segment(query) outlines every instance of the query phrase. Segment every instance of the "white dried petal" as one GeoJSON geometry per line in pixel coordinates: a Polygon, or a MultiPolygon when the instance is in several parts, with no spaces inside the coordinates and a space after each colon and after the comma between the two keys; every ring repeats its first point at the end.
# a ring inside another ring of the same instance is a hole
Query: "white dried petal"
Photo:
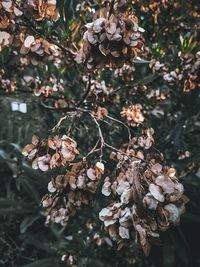
{"type": "Polygon", "coordinates": [[[12,8],[11,10],[12,6],[12,2],[10,1],[2,1],[2,3],[1,3],[3,7],[5,10],[5,11],[10,12],[12,12],[12,8]]]}
{"type": "Polygon", "coordinates": [[[4,31],[0,31],[0,44],[4,43],[2,44],[7,45],[9,44],[9,40],[11,36],[10,34],[4,31]]]}
{"type": "Polygon", "coordinates": [[[105,220],[104,223],[105,227],[107,227],[114,224],[117,220],[116,219],[113,219],[109,220],[105,220]]]}
{"type": "Polygon", "coordinates": [[[49,199],[46,199],[42,201],[42,206],[45,208],[49,207],[50,205],[51,207],[52,201],[49,197],[49,199]]]}
{"type": "Polygon", "coordinates": [[[130,184],[126,181],[121,181],[118,185],[116,190],[119,195],[121,195],[124,191],[130,187],[130,184]]]}
{"type": "Polygon", "coordinates": [[[124,227],[120,226],[119,229],[119,234],[121,238],[126,239],[130,239],[129,229],[128,229],[124,227]]]}
{"type": "Polygon", "coordinates": [[[158,200],[155,199],[151,194],[152,193],[147,193],[143,199],[143,202],[145,206],[149,209],[154,210],[156,210],[158,204],[158,200]]]}
{"type": "Polygon", "coordinates": [[[102,194],[106,196],[109,196],[111,193],[111,188],[110,190],[111,183],[108,181],[104,183],[102,189],[102,194]]]}
{"type": "Polygon", "coordinates": [[[23,12],[18,9],[19,8],[14,7],[14,12],[16,16],[22,16],[23,14],[23,12]]]}
{"type": "Polygon", "coordinates": [[[174,184],[172,180],[167,176],[159,176],[155,179],[155,183],[161,187],[163,189],[164,193],[170,194],[174,192],[174,184]]]}
{"type": "Polygon", "coordinates": [[[162,193],[161,188],[158,186],[152,183],[149,185],[149,190],[151,194],[152,194],[154,198],[160,202],[164,202],[165,199],[163,194],[162,193]]]}
{"type": "Polygon", "coordinates": [[[97,33],[101,32],[102,28],[103,30],[103,25],[105,21],[105,18],[99,18],[95,20],[93,24],[93,29],[95,33],[97,33]]]}
{"type": "Polygon", "coordinates": [[[28,155],[28,159],[32,160],[35,156],[37,152],[37,149],[33,149],[28,155]]]}
{"type": "Polygon", "coordinates": [[[31,48],[29,47],[34,43],[35,39],[34,36],[28,35],[30,36],[27,36],[24,42],[24,46],[27,48],[31,48]]]}
{"type": "Polygon", "coordinates": [[[71,151],[67,148],[66,147],[62,147],[61,152],[62,156],[66,159],[69,159],[70,160],[72,156],[72,155],[71,151]]]}
{"type": "Polygon", "coordinates": [[[162,165],[158,163],[155,164],[151,166],[151,171],[156,174],[157,174],[161,173],[162,169],[162,165]]]}
{"type": "Polygon", "coordinates": [[[100,220],[103,221],[104,221],[106,217],[111,217],[112,215],[112,211],[111,210],[107,208],[104,208],[100,211],[99,216],[100,220]]]}
{"type": "Polygon", "coordinates": [[[81,176],[78,176],[77,182],[77,186],[79,189],[83,189],[84,185],[85,179],[84,177],[80,175],[81,176]]]}
{"type": "Polygon", "coordinates": [[[168,204],[163,208],[169,212],[169,221],[174,224],[175,224],[179,223],[180,219],[180,215],[179,210],[176,205],[175,205],[171,203],[169,204],[168,204]]]}
{"type": "Polygon", "coordinates": [[[123,204],[128,204],[130,200],[132,191],[130,188],[126,188],[123,192],[120,198],[120,199],[123,204]]]}
{"type": "Polygon", "coordinates": [[[117,30],[116,23],[110,22],[112,23],[108,23],[110,24],[106,27],[106,32],[111,35],[113,35],[116,31],[117,30]]]}
{"type": "Polygon", "coordinates": [[[49,166],[47,162],[47,156],[40,156],[42,157],[38,157],[38,166],[40,170],[45,172],[46,171],[49,169],[49,166]]]}
{"type": "Polygon", "coordinates": [[[38,158],[36,158],[32,163],[32,167],[35,171],[36,170],[39,168],[38,165],[38,158]]]}
{"type": "Polygon", "coordinates": [[[52,181],[51,180],[48,184],[48,190],[51,194],[52,193],[56,192],[56,189],[53,185],[52,181]]]}
{"type": "Polygon", "coordinates": [[[104,168],[105,170],[104,164],[101,162],[97,162],[95,166],[96,166],[103,175],[104,172],[104,168]]]}
{"type": "Polygon", "coordinates": [[[88,178],[94,181],[96,180],[95,170],[91,168],[90,168],[87,170],[87,174],[88,178]]]}

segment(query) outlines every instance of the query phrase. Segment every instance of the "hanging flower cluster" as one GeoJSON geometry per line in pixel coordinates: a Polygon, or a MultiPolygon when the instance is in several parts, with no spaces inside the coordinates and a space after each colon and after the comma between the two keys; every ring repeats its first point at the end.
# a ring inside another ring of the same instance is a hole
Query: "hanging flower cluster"
{"type": "Polygon", "coordinates": [[[128,125],[131,126],[137,126],[142,123],[144,122],[144,117],[142,111],[142,106],[140,104],[136,104],[128,107],[123,107],[121,114],[126,120],[128,125]]]}
{"type": "Polygon", "coordinates": [[[21,38],[23,43],[20,50],[20,53],[25,55],[28,54],[32,64],[35,65],[36,65],[47,57],[50,60],[59,55],[59,48],[55,45],[42,38],[35,38],[34,36],[30,35],[29,35],[25,37],[22,34],[21,38]]]}
{"type": "Polygon", "coordinates": [[[153,139],[154,130],[152,128],[148,128],[144,131],[143,131],[142,135],[138,137],[133,137],[131,141],[131,145],[132,145],[134,149],[140,148],[149,149],[154,143],[154,137],[153,139]]]}
{"type": "Polygon", "coordinates": [[[32,88],[34,92],[34,95],[37,96],[43,95],[43,96],[47,97],[56,93],[65,91],[64,90],[63,81],[62,79],[58,79],[52,72],[49,77],[45,80],[45,82],[41,80],[39,76],[38,75],[35,79],[33,76],[29,75],[24,75],[21,81],[21,83],[23,86],[27,86],[32,88]]]}
{"type": "Polygon", "coordinates": [[[64,134],[61,138],[57,135],[52,138],[53,139],[49,138],[48,141],[43,141],[39,139],[40,138],[34,135],[32,138],[32,143],[25,146],[23,150],[22,149],[22,154],[28,158],[30,160],[32,160],[32,168],[35,169],[39,169],[42,171],[47,171],[47,170],[62,166],[66,166],[69,162],[74,160],[76,155],[80,153],[77,149],[77,144],[74,140],[64,134]]]}
{"type": "Polygon", "coordinates": [[[176,175],[176,169],[161,165],[156,158],[148,158],[148,163],[135,157],[134,153],[132,157],[129,150],[127,156],[124,153],[116,152],[116,158],[122,158],[118,164],[118,169],[109,177],[105,179],[102,189],[102,193],[106,196],[112,195],[115,200],[107,207],[102,209],[98,217],[104,222],[105,227],[112,239],[118,243],[119,248],[122,247],[127,239],[134,239],[137,244],[140,244],[145,254],[148,255],[150,250],[151,244],[160,237],[160,232],[168,229],[172,225],[179,224],[180,216],[185,210],[186,197],[183,195],[184,189],[182,184],[178,182],[176,175]]]}
{"type": "Polygon", "coordinates": [[[28,0],[28,7],[32,13],[33,11],[35,19],[39,21],[39,20],[48,19],[54,21],[56,21],[57,20],[59,15],[56,6],[56,0],[28,0]]]}
{"type": "Polygon", "coordinates": [[[75,59],[77,63],[85,63],[88,69],[100,68],[105,66],[109,66],[122,67],[124,63],[129,61],[137,56],[142,50],[144,41],[142,35],[143,29],[138,26],[138,19],[133,14],[123,13],[109,15],[109,10],[105,9],[104,11],[100,10],[99,15],[95,18],[93,22],[86,24],[85,26],[88,30],[84,33],[83,40],[83,44],[75,59]]]}
{"type": "Polygon", "coordinates": [[[77,163],[73,163],[71,170],[67,170],[66,175],[59,175],[53,179],[48,185],[48,189],[49,193],[44,196],[41,202],[42,206],[45,208],[46,220],[47,224],[51,222],[59,223],[63,226],[67,224],[70,216],[74,216],[77,210],[83,205],[92,205],[93,195],[96,191],[102,175],[104,171],[104,165],[98,161],[94,167],[88,167],[86,161],[82,161],[77,163]]]}
{"type": "Polygon", "coordinates": [[[19,10],[12,0],[7,0],[5,1],[1,1],[0,4],[0,29],[5,29],[9,26],[11,22],[17,18],[15,17],[20,17],[23,13],[19,10]]]}

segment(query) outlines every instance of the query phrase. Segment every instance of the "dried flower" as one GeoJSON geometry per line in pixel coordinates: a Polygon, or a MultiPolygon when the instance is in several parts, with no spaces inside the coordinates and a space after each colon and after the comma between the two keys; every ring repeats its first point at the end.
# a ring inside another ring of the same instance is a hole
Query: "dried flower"
{"type": "Polygon", "coordinates": [[[88,69],[99,68],[112,65],[116,67],[122,67],[124,63],[129,61],[137,56],[141,52],[143,45],[144,39],[143,41],[142,33],[144,30],[138,26],[136,17],[132,15],[122,13],[114,15],[109,16],[109,12],[106,8],[105,10],[100,10],[99,13],[93,22],[86,24],[87,31],[84,33],[82,46],[75,59],[77,63],[85,63],[88,69]]]}
{"type": "Polygon", "coordinates": [[[99,215],[100,220],[104,222],[105,229],[107,230],[113,240],[115,240],[118,244],[119,248],[122,247],[127,239],[134,239],[136,243],[140,244],[143,250],[145,255],[149,255],[152,239],[158,239],[161,231],[165,231],[172,225],[178,224],[180,220],[180,215],[184,212],[187,199],[183,194],[184,190],[182,185],[175,176],[175,169],[164,166],[153,158],[147,158],[150,162],[146,163],[133,156],[137,153],[135,152],[130,153],[127,149],[127,156],[123,153],[121,153],[121,158],[118,154],[121,152],[114,153],[114,158],[119,160],[118,169],[112,173],[110,177],[106,177],[102,189],[102,193],[106,196],[113,195],[113,202],[107,207],[102,209],[99,215]]]}
{"type": "Polygon", "coordinates": [[[123,107],[121,114],[126,120],[128,125],[131,126],[137,126],[143,122],[144,121],[144,117],[142,113],[142,106],[140,104],[136,104],[128,107],[123,107]]]}

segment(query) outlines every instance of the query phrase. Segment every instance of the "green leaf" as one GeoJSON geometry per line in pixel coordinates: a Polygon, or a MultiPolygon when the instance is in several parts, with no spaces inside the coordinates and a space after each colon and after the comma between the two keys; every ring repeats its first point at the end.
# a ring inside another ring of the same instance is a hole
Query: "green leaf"
{"type": "Polygon", "coordinates": [[[32,215],[27,217],[21,222],[20,227],[20,231],[22,234],[26,232],[26,231],[34,222],[40,218],[41,218],[41,215],[32,215]]]}
{"type": "Polygon", "coordinates": [[[60,265],[57,258],[47,258],[49,259],[44,259],[36,261],[35,262],[24,265],[21,267],[59,267],[60,265]]]}

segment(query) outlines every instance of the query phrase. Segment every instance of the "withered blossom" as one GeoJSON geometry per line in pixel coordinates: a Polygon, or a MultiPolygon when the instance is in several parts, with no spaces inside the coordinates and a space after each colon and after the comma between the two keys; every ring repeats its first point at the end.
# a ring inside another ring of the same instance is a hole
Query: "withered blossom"
{"type": "Polygon", "coordinates": [[[144,117],[142,112],[142,108],[141,104],[137,104],[127,107],[123,107],[122,112],[121,110],[121,114],[126,120],[128,125],[131,126],[137,126],[142,123],[144,122],[144,117]]]}
{"type": "Polygon", "coordinates": [[[80,153],[79,152],[77,148],[77,144],[74,140],[64,134],[61,138],[57,135],[52,138],[53,139],[49,138],[47,141],[43,141],[38,138],[35,134],[32,138],[32,143],[25,146],[23,150],[22,149],[22,154],[30,160],[32,161],[32,165],[33,169],[39,169],[42,171],[46,171],[50,169],[54,169],[54,168],[67,165],[70,162],[74,160],[76,155],[80,153]]]}
{"type": "Polygon", "coordinates": [[[183,194],[184,190],[183,186],[177,179],[175,169],[164,166],[153,158],[150,159],[148,163],[144,163],[141,159],[135,157],[135,152],[127,151],[128,158],[124,153],[121,153],[121,157],[119,157],[120,152],[114,153],[113,158],[118,159],[119,169],[113,172],[110,177],[106,177],[102,189],[102,193],[106,196],[113,195],[113,202],[107,207],[102,209],[98,216],[104,223],[105,228],[108,232],[113,240],[117,242],[119,248],[125,245],[126,240],[132,240],[141,246],[145,255],[149,255],[152,240],[159,239],[160,232],[168,229],[171,225],[175,225],[179,223],[181,214],[185,211],[185,204],[188,200],[183,194]]]}
{"type": "Polygon", "coordinates": [[[56,0],[28,0],[28,2],[27,4],[30,11],[33,11],[35,18],[35,19],[39,21],[44,19],[48,19],[54,21],[55,21],[58,19],[59,15],[58,11],[56,7],[56,0]]]}
{"type": "Polygon", "coordinates": [[[45,195],[42,199],[41,204],[45,210],[46,218],[46,223],[54,222],[60,224],[64,226],[68,223],[69,217],[75,215],[76,211],[83,205],[92,205],[93,197],[92,195],[96,192],[101,176],[104,171],[104,166],[101,162],[97,162],[95,166],[88,167],[86,161],[82,161],[80,162],[72,164],[71,170],[67,170],[65,175],[59,175],[54,178],[49,182],[48,187],[49,193],[45,195]]]}
{"type": "Polygon", "coordinates": [[[130,60],[135,58],[142,50],[144,41],[142,35],[143,29],[138,26],[138,22],[137,17],[132,14],[126,13],[118,13],[109,15],[109,10],[105,9],[101,9],[96,15],[93,22],[86,24],[85,26],[87,30],[84,34],[82,46],[77,55],[75,59],[77,63],[81,64],[82,63],[86,64],[88,69],[100,68],[105,66],[109,66],[122,67],[125,62],[129,62],[130,60]]]}

